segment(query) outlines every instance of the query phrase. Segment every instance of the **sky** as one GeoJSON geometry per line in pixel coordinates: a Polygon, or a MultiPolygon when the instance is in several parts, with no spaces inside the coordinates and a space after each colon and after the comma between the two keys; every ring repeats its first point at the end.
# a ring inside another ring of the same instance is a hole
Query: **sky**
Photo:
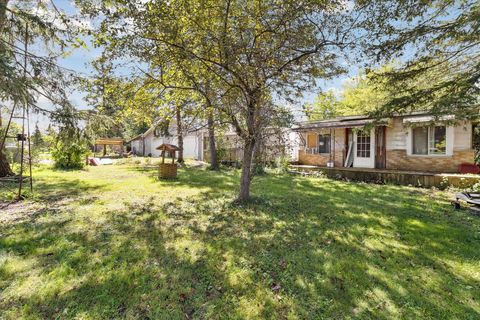
{"type": "MultiPolygon", "coordinates": [[[[94,48],[89,42],[88,38],[83,38],[87,45],[87,49],[82,47],[72,50],[68,56],[58,60],[58,64],[63,67],[73,70],[84,76],[89,76],[93,72],[90,63],[101,54],[101,48],[94,48]]],[[[306,103],[312,103],[320,90],[332,90],[335,92],[340,92],[344,81],[352,78],[358,73],[358,69],[355,65],[346,66],[349,71],[347,74],[328,81],[318,80],[319,89],[304,93],[304,97],[299,99],[291,108],[295,116],[301,120],[302,115],[302,105],[306,103]]],[[[74,90],[69,97],[74,106],[80,109],[88,109],[89,107],[83,99],[85,93],[78,90],[74,90]]],[[[76,14],[76,9],[70,0],[55,0],[55,5],[68,14],[76,14]]],[[[49,123],[48,117],[40,114],[33,114],[31,120],[32,126],[38,123],[39,128],[43,131],[48,127],[49,123]]],[[[47,109],[52,109],[51,103],[45,98],[40,98],[36,103],[41,107],[47,109]]],[[[89,24],[89,21],[84,21],[85,24],[89,24]]]]}

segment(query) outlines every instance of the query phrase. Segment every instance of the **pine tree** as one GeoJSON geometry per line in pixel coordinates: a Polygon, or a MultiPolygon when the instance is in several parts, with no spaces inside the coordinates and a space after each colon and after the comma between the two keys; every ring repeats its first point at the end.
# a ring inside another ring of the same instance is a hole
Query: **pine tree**
{"type": "Polygon", "coordinates": [[[44,147],[45,143],[43,136],[43,135],[40,130],[37,122],[35,126],[35,130],[33,134],[32,139],[33,145],[37,150],[43,147],[44,147]]]}

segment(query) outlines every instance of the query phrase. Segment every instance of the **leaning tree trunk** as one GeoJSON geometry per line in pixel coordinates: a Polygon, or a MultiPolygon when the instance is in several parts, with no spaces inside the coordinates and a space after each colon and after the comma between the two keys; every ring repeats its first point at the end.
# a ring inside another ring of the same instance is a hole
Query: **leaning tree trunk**
{"type": "Polygon", "coordinates": [[[177,162],[179,163],[183,163],[184,162],[183,151],[183,141],[182,122],[181,111],[179,106],[177,106],[176,108],[176,112],[177,132],[177,136],[179,152],[178,153],[178,158],[177,162]]]}
{"type": "Polygon", "coordinates": [[[210,163],[210,169],[213,170],[219,170],[219,166],[218,162],[216,146],[215,133],[214,120],[213,115],[213,111],[210,111],[208,115],[207,126],[208,124],[209,141],[210,163]]]}
{"type": "Polygon", "coordinates": [[[251,139],[246,141],[244,147],[244,151],[242,163],[242,170],[240,184],[240,190],[238,198],[239,201],[247,201],[250,197],[250,187],[252,175],[252,164],[253,154],[255,147],[255,139],[251,139]]]}

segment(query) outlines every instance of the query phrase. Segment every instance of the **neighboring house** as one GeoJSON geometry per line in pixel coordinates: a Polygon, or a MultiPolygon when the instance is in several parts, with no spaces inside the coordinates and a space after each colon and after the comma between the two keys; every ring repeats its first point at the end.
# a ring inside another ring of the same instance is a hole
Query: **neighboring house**
{"type": "MultiPolygon", "coordinates": [[[[161,152],[155,149],[163,143],[173,144],[178,146],[178,142],[175,123],[168,125],[168,130],[165,124],[160,122],[150,128],[144,133],[135,137],[129,141],[133,153],[140,156],[145,156],[160,157],[161,152]]],[[[272,132],[268,134],[269,137],[264,144],[257,146],[265,151],[262,155],[266,161],[271,161],[282,154],[286,154],[291,160],[296,160],[299,141],[297,133],[287,129],[278,129],[283,132],[280,134],[272,132]]],[[[209,138],[208,130],[203,129],[184,132],[184,157],[208,162],[210,161],[209,138]]],[[[221,158],[218,160],[232,163],[241,161],[243,157],[243,143],[236,133],[228,129],[226,133],[217,134],[216,139],[217,152],[221,158]]]]}
{"type": "MultiPolygon", "coordinates": [[[[142,156],[161,157],[161,151],[156,149],[159,146],[164,143],[178,146],[177,126],[175,122],[160,121],[148,129],[146,132],[135,137],[129,141],[131,148],[131,150],[135,155],[142,156]]],[[[191,130],[186,130],[183,134],[183,154],[184,158],[202,159],[201,133],[199,131],[191,130]]]]}
{"type": "Polygon", "coordinates": [[[373,119],[363,116],[340,117],[328,120],[303,122],[293,130],[300,133],[302,142],[298,152],[298,163],[305,165],[370,168],[413,171],[436,172],[457,172],[461,163],[474,163],[474,151],[472,146],[473,130],[473,124],[469,121],[454,121],[454,116],[447,116],[437,119],[430,115],[423,113],[416,113],[408,115],[400,115],[374,122],[373,119]]]}

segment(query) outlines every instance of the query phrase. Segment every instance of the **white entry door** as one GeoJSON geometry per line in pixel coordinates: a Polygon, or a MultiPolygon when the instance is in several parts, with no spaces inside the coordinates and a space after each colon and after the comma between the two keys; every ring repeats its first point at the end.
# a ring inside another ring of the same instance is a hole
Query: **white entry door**
{"type": "Polygon", "coordinates": [[[359,130],[354,132],[354,158],[353,167],[368,168],[375,168],[375,140],[374,130],[373,128],[370,130],[359,130]]]}

